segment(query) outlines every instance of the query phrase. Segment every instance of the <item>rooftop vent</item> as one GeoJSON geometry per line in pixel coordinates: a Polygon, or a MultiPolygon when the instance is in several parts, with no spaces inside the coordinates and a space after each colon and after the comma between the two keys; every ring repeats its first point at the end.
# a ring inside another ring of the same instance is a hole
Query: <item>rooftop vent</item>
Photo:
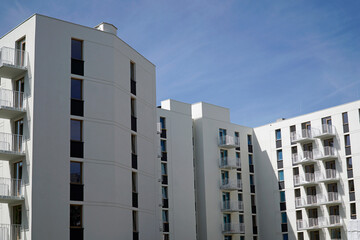
{"type": "Polygon", "coordinates": [[[113,25],[109,23],[103,22],[99,24],[95,27],[95,28],[102,31],[107,32],[112,34],[117,35],[117,28],[113,25]]]}
{"type": "Polygon", "coordinates": [[[280,122],[286,119],[287,118],[280,118],[276,120],[276,122],[280,122]]]}

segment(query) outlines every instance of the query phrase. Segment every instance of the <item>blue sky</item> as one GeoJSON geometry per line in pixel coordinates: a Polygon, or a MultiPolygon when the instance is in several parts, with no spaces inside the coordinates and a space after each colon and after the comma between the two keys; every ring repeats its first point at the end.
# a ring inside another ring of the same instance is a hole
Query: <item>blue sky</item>
{"type": "Polygon", "coordinates": [[[278,0],[247,1],[239,0],[124,0],[104,0],[100,1],[86,0],[64,0],[60,1],[44,0],[15,0],[3,1],[0,10],[0,34],[1,36],[35,12],[92,27],[103,21],[112,23],[119,28],[118,35],[157,66],[157,102],[169,98],[190,103],[202,101],[230,108],[232,122],[249,126],[257,126],[272,122],[281,117],[287,118],[360,99],[360,1],[352,1],[314,0],[310,1],[278,0]]]}

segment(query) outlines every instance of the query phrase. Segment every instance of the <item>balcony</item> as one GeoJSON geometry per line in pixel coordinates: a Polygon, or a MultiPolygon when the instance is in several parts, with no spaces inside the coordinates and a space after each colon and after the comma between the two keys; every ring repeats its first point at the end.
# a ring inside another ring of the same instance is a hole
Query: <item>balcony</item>
{"type": "Polygon", "coordinates": [[[334,205],[341,204],[341,199],[340,201],[339,193],[337,192],[328,192],[327,195],[322,195],[320,200],[321,204],[328,205],[334,205]]]}
{"type": "Polygon", "coordinates": [[[220,158],[219,161],[219,167],[222,169],[234,169],[241,168],[240,159],[238,158],[233,159],[225,158],[220,158]]]}
{"type": "Polygon", "coordinates": [[[298,185],[302,186],[306,186],[313,185],[317,184],[316,178],[314,173],[305,173],[305,176],[300,178],[300,180],[298,184],[298,185]]]}
{"type": "Polygon", "coordinates": [[[243,211],[243,202],[241,201],[223,201],[221,204],[221,211],[224,212],[234,212],[243,211]]]}
{"type": "Polygon", "coordinates": [[[22,157],[25,156],[25,145],[23,140],[23,136],[21,135],[6,133],[0,133],[0,159],[3,160],[7,160],[9,161],[17,159],[22,157]]]}
{"type": "Polygon", "coordinates": [[[336,135],[336,131],[334,126],[332,125],[327,124],[323,124],[321,128],[322,129],[316,129],[314,132],[314,137],[317,138],[323,139],[328,138],[335,137],[336,135]]]}
{"type": "Polygon", "coordinates": [[[234,137],[229,135],[225,135],[227,136],[223,136],[219,137],[219,141],[218,146],[222,148],[230,148],[228,149],[233,148],[240,147],[239,142],[237,141],[235,141],[234,137]]]}
{"type": "Polygon", "coordinates": [[[296,221],[297,230],[299,231],[304,230],[307,228],[307,222],[305,220],[299,219],[297,220],[296,221]]]}
{"type": "Polygon", "coordinates": [[[25,51],[20,50],[12,48],[4,47],[3,46],[0,50],[0,77],[11,79],[13,79],[18,76],[26,72],[27,71],[28,59],[28,53],[25,51]]]}
{"type": "Polygon", "coordinates": [[[330,183],[332,182],[336,182],[340,180],[339,176],[336,170],[334,169],[326,169],[325,172],[326,173],[316,172],[316,175],[317,181],[322,182],[330,183]]]}
{"type": "Polygon", "coordinates": [[[15,203],[24,200],[22,179],[20,179],[0,178],[0,203],[15,203]]]}
{"type": "Polygon", "coordinates": [[[0,224],[0,239],[3,240],[16,240],[25,239],[24,236],[24,228],[22,225],[14,224],[0,224]]]}
{"type": "Polygon", "coordinates": [[[311,142],[315,140],[313,137],[313,133],[312,129],[304,129],[300,132],[291,132],[290,138],[291,136],[291,142],[294,143],[304,143],[311,142]]]}
{"type": "Polygon", "coordinates": [[[25,93],[16,91],[5,89],[0,89],[0,118],[9,119],[16,118],[24,114],[25,114],[25,107],[24,94],[25,93]]]}
{"type": "Polygon", "coordinates": [[[241,180],[234,180],[232,181],[228,179],[222,179],[220,185],[220,189],[225,190],[241,190],[242,188],[242,184],[241,180]]]}
{"type": "Polygon", "coordinates": [[[238,234],[245,233],[245,224],[243,223],[224,223],[222,227],[222,230],[223,234],[238,234]]]}
{"type": "Polygon", "coordinates": [[[317,160],[330,160],[337,159],[337,152],[336,152],[334,147],[326,146],[324,148],[324,152],[316,151],[314,155],[314,159],[317,160]]]}
{"type": "Polygon", "coordinates": [[[305,164],[316,163],[316,162],[313,158],[313,152],[311,151],[303,151],[303,154],[301,155],[297,153],[293,153],[292,156],[292,160],[294,164],[305,164]]]}
{"type": "Polygon", "coordinates": [[[339,227],[343,225],[343,222],[340,216],[338,215],[330,215],[329,219],[327,219],[327,222],[326,227],[331,228],[335,227],[339,227]]]}
{"type": "Polygon", "coordinates": [[[317,195],[309,195],[305,197],[307,198],[296,197],[295,200],[295,207],[297,208],[301,208],[316,207],[320,205],[320,201],[319,203],[317,195]]]}

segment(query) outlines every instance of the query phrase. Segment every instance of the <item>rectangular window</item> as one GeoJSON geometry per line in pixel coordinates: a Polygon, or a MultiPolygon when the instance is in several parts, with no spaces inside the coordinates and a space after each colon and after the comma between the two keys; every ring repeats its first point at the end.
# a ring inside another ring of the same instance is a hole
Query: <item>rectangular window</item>
{"type": "Polygon", "coordinates": [[[162,198],[164,199],[168,199],[168,188],[165,186],[163,186],[162,189],[162,198]]]}
{"type": "Polygon", "coordinates": [[[287,216],[286,212],[282,212],[281,215],[282,223],[284,223],[282,224],[287,223],[287,216]]]}
{"type": "Polygon", "coordinates": [[[132,172],[132,192],[137,193],[137,174],[136,172],[132,172]]]}
{"type": "Polygon", "coordinates": [[[280,202],[286,202],[285,193],[285,191],[280,191],[280,202]]]}
{"type": "Polygon", "coordinates": [[[83,99],[82,94],[83,94],[82,85],[82,80],[72,78],[71,81],[71,99],[81,100],[83,99]]]}
{"type": "Polygon", "coordinates": [[[71,161],[70,164],[70,183],[75,184],[82,184],[82,164],[81,162],[77,162],[71,161]]]}
{"type": "Polygon", "coordinates": [[[346,135],[344,136],[345,146],[345,154],[347,155],[351,155],[351,146],[350,139],[350,135],[346,135]]]}
{"type": "Polygon", "coordinates": [[[352,170],[353,168],[352,159],[353,158],[349,157],[347,159],[347,170],[352,170]]]}
{"type": "Polygon", "coordinates": [[[288,234],[283,234],[283,240],[288,240],[288,234]]]}
{"type": "Polygon", "coordinates": [[[356,204],[355,203],[351,203],[350,206],[351,215],[351,219],[356,219],[356,204]]]}
{"type": "Polygon", "coordinates": [[[83,41],[75,39],[72,39],[71,42],[71,58],[73,59],[82,60],[83,58],[83,41]]]}
{"type": "Polygon", "coordinates": [[[132,81],[136,81],[135,78],[135,63],[134,62],[130,62],[130,80],[132,81]]]}
{"type": "Polygon", "coordinates": [[[343,132],[345,133],[349,132],[349,125],[348,118],[348,114],[349,113],[346,112],[342,113],[343,127],[343,132]]]}
{"type": "Polygon", "coordinates": [[[135,98],[131,98],[131,116],[136,117],[136,99],[135,98]]]}
{"type": "MultiPolygon", "coordinates": [[[[235,146],[236,144],[239,148],[240,143],[239,132],[235,132],[234,134],[235,138],[235,146]]],[[[237,150],[239,150],[238,148],[237,150]]]]}
{"type": "Polygon", "coordinates": [[[80,120],[71,119],[71,140],[74,141],[78,141],[82,142],[82,121],[80,120]]]}
{"type": "Polygon", "coordinates": [[[254,155],[250,154],[248,156],[249,161],[249,165],[253,165],[253,156],[254,155]]]}
{"type": "Polygon", "coordinates": [[[282,161],[283,159],[282,150],[277,150],[277,159],[278,161],[282,161]]]}
{"type": "Polygon", "coordinates": [[[167,164],[165,163],[161,163],[161,171],[162,175],[167,175],[167,164]]]}
{"type": "Polygon", "coordinates": [[[161,145],[161,150],[162,152],[166,152],[166,140],[162,140],[160,141],[161,145]]]}
{"type": "Polygon", "coordinates": [[[166,129],[166,119],[164,117],[160,117],[160,121],[161,129],[166,129]]]}
{"type": "Polygon", "coordinates": [[[70,205],[70,227],[73,228],[81,228],[82,226],[82,220],[83,212],[82,205],[70,205]]]}
{"type": "Polygon", "coordinates": [[[250,175],[250,185],[254,185],[254,175],[250,175]]]}
{"type": "Polygon", "coordinates": [[[252,145],[252,136],[251,135],[247,135],[247,137],[248,145],[252,145]]]}
{"type": "Polygon", "coordinates": [[[138,232],[138,216],[137,211],[132,211],[132,218],[133,232],[138,232]]]}
{"type": "Polygon", "coordinates": [[[296,143],[293,143],[293,139],[297,138],[296,137],[296,127],[297,126],[293,125],[291,126],[290,127],[290,136],[291,144],[294,144],[296,143]]]}
{"type": "Polygon", "coordinates": [[[133,135],[132,133],[131,138],[131,148],[132,154],[136,155],[137,152],[136,149],[137,151],[136,146],[136,135],[133,135]]]}
{"type": "Polygon", "coordinates": [[[279,181],[284,181],[284,174],[283,170],[279,171],[278,170],[278,175],[279,181]]]}
{"type": "Polygon", "coordinates": [[[349,185],[349,191],[350,193],[355,191],[354,182],[354,180],[350,180],[348,181],[349,185]]]}
{"type": "Polygon", "coordinates": [[[281,131],[282,130],[279,129],[275,130],[276,140],[281,140],[281,131]]]}
{"type": "Polygon", "coordinates": [[[162,213],[162,217],[163,223],[168,223],[168,211],[167,210],[163,210],[162,213]]]}

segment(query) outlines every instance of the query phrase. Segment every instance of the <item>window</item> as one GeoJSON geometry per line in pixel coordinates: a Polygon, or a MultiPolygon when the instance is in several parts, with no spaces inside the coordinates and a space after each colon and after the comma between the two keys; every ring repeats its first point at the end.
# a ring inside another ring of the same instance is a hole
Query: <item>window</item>
{"type": "Polygon", "coordinates": [[[239,218],[239,223],[244,223],[244,215],[241,215],[240,213],[239,218]]]}
{"type": "Polygon", "coordinates": [[[350,155],[351,153],[351,146],[350,139],[350,135],[346,135],[344,136],[345,144],[345,153],[346,155],[350,155]]]}
{"type": "Polygon", "coordinates": [[[281,131],[282,130],[279,129],[275,130],[276,140],[281,140],[281,131]]]}
{"type": "Polygon", "coordinates": [[[285,195],[285,191],[280,191],[280,202],[285,202],[286,200],[285,195]]]}
{"type": "Polygon", "coordinates": [[[163,223],[167,223],[168,221],[168,211],[167,210],[163,210],[162,213],[162,217],[163,223]]]}
{"type": "Polygon", "coordinates": [[[250,175],[250,185],[254,185],[254,175],[250,175]]]}
{"type": "Polygon", "coordinates": [[[283,234],[283,240],[288,240],[288,234],[283,234]]]}
{"type": "Polygon", "coordinates": [[[335,228],[337,229],[330,229],[331,231],[330,236],[331,234],[331,239],[341,239],[341,232],[340,228],[335,228]]]}
{"type": "Polygon", "coordinates": [[[137,174],[136,172],[132,172],[132,192],[137,193],[137,174]]]}
{"type": "Polygon", "coordinates": [[[235,132],[234,134],[235,138],[235,145],[239,146],[240,144],[239,136],[239,132],[235,132]]]}
{"type": "Polygon", "coordinates": [[[355,203],[351,203],[350,206],[351,215],[351,219],[356,219],[356,204],[355,203]]]}
{"type": "Polygon", "coordinates": [[[132,211],[132,218],[133,232],[138,232],[138,216],[137,211],[132,211]]]}
{"type": "Polygon", "coordinates": [[[343,127],[343,129],[344,133],[350,132],[349,131],[349,125],[348,118],[348,114],[349,113],[345,112],[343,114],[342,112],[343,127]]]}
{"type": "Polygon", "coordinates": [[[240,153],[238,152],[235,153],[237,161],[240,161],[240,153]]]}
{"type": "Polygon", "coordinates": [[[161,129],[166,129],[166,119],[164,117],[160,117],[160,121],[161,129]]]}
{"type": "Polygon", "coordinates": [[[238,194],[238,201],[242,202],[243,200],[242,194],[238,194]]]}
{"type": "Polygon", "coordinates": [[[134,62],[130,62],[130,79],[131,81],[135,81],[135,63],[134,62]]]}
{"type": "Polygon", "coordinates": [[[82,60],[83,58],[83,41],[74,39],[72,39],[71,44],[71,58],[79,60],[82,60]]]}
{"type": "Polygon", "coordinates": [[[160,141],[161,143],[161,150],[162,152],[166,152],[166,140],[162,140],[160,141]]]}
{"type": "Polygon", "coordinates": [[[136,155],[137,151],[136,150],[136,135],[133,135],[132,133],[131,138],[131,148],[132,154],[136,155]]]}
{"type": "Polygon", "coordinates": [[[347,170],[352,170],[353,168],[352,161],[352,157],[348,157],[347,160],[347,170]]]}
{"type": "Polygon", "coordinates": [[[298,240],[304,240],[304,233],[303,232],[299,232],[298,235],[298,240]]]}
{"type": "Polygon", "coordinates": [[[281,220],[283,224],[286,223],[287,223],[287,216],[286,212],[282,212],[281,215],[281,220]]]}
{"type": "Polygon", "coordinates": [[[161,171],[162,175],[167,175],[167,164],[165,163],[161,163],[161,171]]]}
{"type": "Polygon", "coordinates": [[[162,189],[162,198],[164,199],[168,199],[168,188],[165,186],[163,186],[162,189]]]}
{"type": "Polygon", "coordinates": [[[82,205],[70,205],[70,227],[73,228],[81,228],[82,226],[82,216],[83,212],[82,205]]]}
{"type": "Polygon", "coordinates": [[[82,122],[81,120],[77,120],[71,119],[71,140],[74,141],[82,141],[82,122]]]}
{"type": "Polygon", "coordinates": [[[70,164],[70,182],[73,184],[82,184],[82,163],[80,162],[75,162],[71,161],[70,164]]]}
{"type": "Polygon", "coordinates": [[[277,150],[277,159],[278,161],[282,161],[283,159],[282,150],[277,150]]]}
{"type": "Polygon", "coordinates": [[[82,100],[82,80],[77,79],[73,79],[72,77],[71,82],[71,98],[73,99],[82,100]]]}
{"type": "Polygon", "coordinates": [[[349,185],[349,192],[354,192],[355,190],[354,184],[354,180],[350,180],[348,181],[349,185]]]}
{"type": "Polygon", "coordinates": [[[253,156],[254,155],[250,154],[248,156],[249,161],[249,165],[253,165],[253,156]]]}
{"type": "Polygon", "coordinates": [[[255,196],[256,195],[251,195],[251,205],[254,206],[256,205],[255,196]]]}
{"type": "Polygon", "coordinates": [[[135,98],[131,98],[131,116],[136,117],[136,99],[135,98]]]}
{"type": "Polygon", "coordinates": [[[252,145],[252,136],[251,135],[247,135],[247,137],[248,145],[252,145]]]}
{"type": "Polygon", "coordinates": [[[284,174],[283,170],[279,171],[278,170],[278,175],[279,181],[284,181],[284,174]]]}

